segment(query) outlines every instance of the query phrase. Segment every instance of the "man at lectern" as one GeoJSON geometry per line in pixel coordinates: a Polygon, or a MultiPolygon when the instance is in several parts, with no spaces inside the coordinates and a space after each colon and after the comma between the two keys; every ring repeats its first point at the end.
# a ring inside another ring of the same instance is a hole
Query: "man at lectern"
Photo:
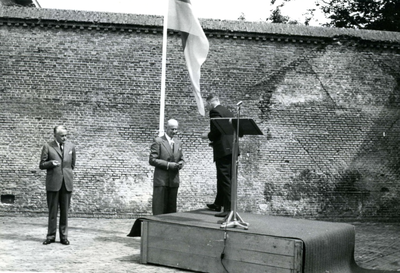
{"type": "MultiPolygon", "coordinates": [[[[223,212],[215,214],[216,217],[225,217],[231,212],[231,185],[232,161],[233,135],[222,135],[217,128],[211,122],[210,127],[210,132],[206,135],[212,143],[214,160],[217,172],[217,195],[213,204],[207,204],[207,207],[211,210],[220,212],[223,205],[223,212]]],[[[215,94],[211,94],[206,98],[207,107],[210,111],[209,113],[210,119],[215,118],[234,117],[232,113],[225,107],[221,105],[218,96],[215,94]]]]}
{"type": "Polygon", "coordinates": [[[153,182],[153,192],[152,211],[154,215],[169,213],[173,213],[177,211],[177,194],[180,181],[179,176],[179,170],[182,169],[184,162],[183,158],[182,145],[181,141],[175,136],[178,129],[178,122],[174,119],[170,119],[167,123],[166,133],[160,137],[156,137],[150,149],[149,164],[155,167],[153,182]]]}

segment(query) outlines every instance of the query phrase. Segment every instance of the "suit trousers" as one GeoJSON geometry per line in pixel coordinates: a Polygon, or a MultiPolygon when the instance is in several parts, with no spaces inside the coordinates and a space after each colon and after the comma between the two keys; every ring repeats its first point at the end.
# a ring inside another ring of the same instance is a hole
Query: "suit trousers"
{"type": "Polygon", "coordinates": [[[59,231],[59,235],[61,240],[63,239],[67,239],[68,235],[68,213],[70,205],[71,198],[72,192],[66,190],[65,183],[64,181],[61,188],[59,191],[47,191],[47,202],[49,211],[48,224],[48,229],[47,238],[52,240],[56,238],[57,223],[58,207],[60,208],[59,231]]]}
{"type": "Polygon", "coordinates": [[[153,215],[156,215],[169,213],[173,213],[177,211],[177,201],[178,187],[156,186],[158,187],[153,187],[153,192],[152,209],[153,215]]]}
{"type": "Polygon", "coordinates": [[[231,188],[232,166],[232,155],[228,155],[226,156],[215,160],[216,165],[217,175],[217,194],[214,204],[224,207],[224,211],[231,212],[231,188]]]}

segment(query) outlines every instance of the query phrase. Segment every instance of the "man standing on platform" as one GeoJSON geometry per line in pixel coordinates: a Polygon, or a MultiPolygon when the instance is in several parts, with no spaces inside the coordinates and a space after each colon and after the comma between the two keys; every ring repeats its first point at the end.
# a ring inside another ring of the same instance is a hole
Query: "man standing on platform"
{"type": "MultiPolygon", "coordinates": [[[[233,135],[222,135],[211,121],[210,128],[210,132],[204,135],[212,142],[211,144],[213,148],[213,155],[216,166],[217,174],[217,194],[214,203],[207,205],[210,210],[221,211],[222,205],[224,208],[223,212],[215,214],[216,217],[224,217],[228,216],[231,210],[231,186],[232,164],[233,135]]],[[[225,107],[221,105],[218,96],[215,94],[210,94],[206,100],[208,109],[210,109],[209,115],[210,119],[217,118],[223,118],[234,117],[232,113],[225,107]]]]}
{"type": "Polygon", "coordinates": [[[67,129],[63,126],[56,126],[54,129],[54,136],[55,140],[48,143],[43,146],[40,160],[39,169],[47,169],[46,182],[47,202],[49,211],[47,239],[42,243],[45,245],[55,242],[57,226],[57,222],[58,206],[60,209],[59,234],[61,243],[68,246],[70,243],[68,239],[68,215],[73,187],[73,172],[75,165],[76,158],[75,147],[72,143],[66,142],[67,136],[67,129]]]}
{"type": "Polygon", "coordinates": [[[153,215],[172,213],[177,212],[177,194],[180,181],[179,176],[179,170],[182,169],[184,162],[183,158],[182,145],[181,141],[175,136],[178,129],[178,121],[171,119],[167,123],[167,127],[166,132],[163,136],[155,138],[153,143],[151,146],[151,150],[149,158],[149,164],[155,167],[153,182],[153,194],[152,207],[153,215]]]}

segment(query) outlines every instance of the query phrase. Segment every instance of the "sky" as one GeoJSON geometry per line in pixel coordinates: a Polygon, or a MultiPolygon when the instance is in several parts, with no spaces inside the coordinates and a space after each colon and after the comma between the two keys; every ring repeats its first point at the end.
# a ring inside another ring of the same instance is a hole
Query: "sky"
{"type": "MultiPolygon", "coordinates": [[[[198,18],[202,18],[228,20],[237,20],[243,13],[247,21],[265,21],[270,15],[272,8],[270,4],[271,0],[191,0],[193,9],[198,18]]],[[[36,0],[42,8],[61,9],[67,9],[91,11],[139,14],[164,15],[166,8],[167,0],[36,0]]],[[[297,20],[302,23],[304,18],[303,14],[308,10],[306,9],[315,7],[314,0],[293,0],[285,4],[281,10],[283,15],[288,16],[293,20],[297,20]]],[[[310,25],[317,26],[325,22],[322,13],[316,15],[319,19],[311,21],[310,25]]]]}

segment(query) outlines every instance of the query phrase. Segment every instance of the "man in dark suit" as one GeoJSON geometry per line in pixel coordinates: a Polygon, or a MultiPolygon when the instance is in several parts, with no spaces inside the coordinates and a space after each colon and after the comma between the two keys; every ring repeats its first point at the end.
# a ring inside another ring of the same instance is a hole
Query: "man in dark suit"
{"type": "Polygon", "coordinates": [[[45,144],[42,149],[39,168],[47,170],[46,180],[47,202],[49,211],[47,239],[42,243],[45,245],[55,242],[57,226],[57,222],[58,206],[60,209],[59,234],[61,243],[68,246],[70,243],[68,239],[68,214],[73,186],[73,172],[75,165],[76,158],[75,147],[72,143],[66,142],[67,136],[67,129],[63,126],[56,126],[54,129],[54,134],[55,140],[45,144]]]}
{"type": "MultiPolygon", "coordinates": [[[[208,208],[215,211],[221,211],[222,205],[224,208],[223,212],[216,214],[217,217],[226,217],[231,210],[231,185],[232,161],[233,135],[222,135],[212,122],[210,122],[210,131],[207,135],[208,139],[212,142],[211,144],[213,148],[213,157],[216,165],[217,175],[217,194],[213,204],[207,204],[208,208]]],[[[210,119],[217,118],[223,118],[234,117],[232,113],[225,107],[221,105],[218,96],[214,94],[210,94],[206,100],[210,112],[209,113],[210,119]]]]}
{"type": "Polygon", "coordinates": [[[171,118],[167,123],[166,133],[160,137],[156,137],[150,149],[149,164],[155,167],[153,182],[153,190],[152,211],[154,215],[169,213],[173,213],[177,211],[177,194],[180,181],[179,176],[179,170],[182,169],[184,162],[183,158],[182,145],[181,141],[175,136],[178,129],[178,122],[171,118]]]}

